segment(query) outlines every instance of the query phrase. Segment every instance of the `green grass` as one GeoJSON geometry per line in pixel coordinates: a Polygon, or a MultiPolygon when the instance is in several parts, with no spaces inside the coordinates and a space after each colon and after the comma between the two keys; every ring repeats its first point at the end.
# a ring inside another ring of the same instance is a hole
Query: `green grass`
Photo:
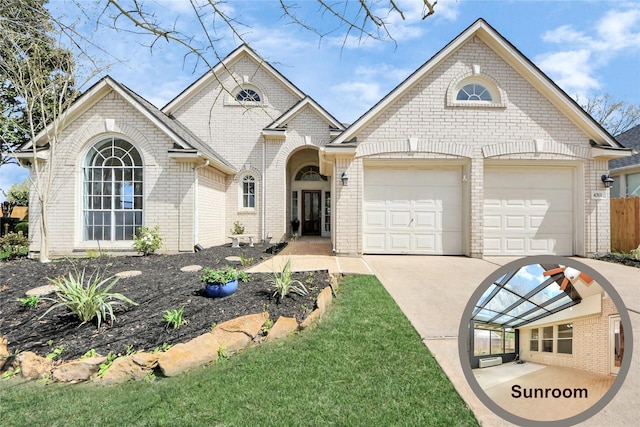
{"type": "Polygon", "coordinates": [[[477,422],[407,320],[379,282],[372,276],[346,278],[328,317],[312,331],[247,350],[226,360],[181,376],[148,383],[129,383],[119,386],[18,384],[13,381],[0,381],[0,420],[5,425],[89,426],[98,425],[155,426],[171,425],[244,426],[326,426],[398,426],[478,426],[477,422]]]}

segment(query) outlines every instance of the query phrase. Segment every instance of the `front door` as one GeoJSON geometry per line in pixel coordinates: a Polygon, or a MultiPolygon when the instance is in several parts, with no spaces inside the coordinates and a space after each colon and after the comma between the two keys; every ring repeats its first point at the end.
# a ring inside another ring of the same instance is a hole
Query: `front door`
{"type": "Polygon", "coordinates": [[[620,317],[618,316],[612,316],[610,319],[610,347],[609,354],[610,372],[613,374],[618,374],[624,354],[624,332],[620,317]]]}
{"type": "Polygon", "coordinates": [[[302,191],[302,219],[303,217],[301,235],[321,235],[321,191],[302,191]]]}

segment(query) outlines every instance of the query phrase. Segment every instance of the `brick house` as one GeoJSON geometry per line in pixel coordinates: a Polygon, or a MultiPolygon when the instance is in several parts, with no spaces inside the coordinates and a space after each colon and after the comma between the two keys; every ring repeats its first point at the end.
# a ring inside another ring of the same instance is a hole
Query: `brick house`
{"type": "MultiPolygon", "coordinates": [[[[471,256],[548,254],[580,255],[609,250],[609,199],[600,177],[608,171],[607,160],[630,154],[531,62],[483,20],[477,20],[348,128],[247,47],[242,45],[160,110],[133,92],[107,76],[90,89],[71,107],[57,152],[49,222],[52,256],[99,248],[116,251],[130,249],[132,236],[139,225],[159,226],[167,252],[193,251],[195,244],[204,247],[228,243],[229,230],[237,220],[258,239],[274,242],[290,237],[292,219],[300,219],[299,234],[330,237],[335,254],[387,253],[446,254],[471,256]]],[[[31,253],[39,251],[35,200],[31,200],[31,253]]],[[[24,164],[34,160],[27,146],[18,156],[24,164]]]]}

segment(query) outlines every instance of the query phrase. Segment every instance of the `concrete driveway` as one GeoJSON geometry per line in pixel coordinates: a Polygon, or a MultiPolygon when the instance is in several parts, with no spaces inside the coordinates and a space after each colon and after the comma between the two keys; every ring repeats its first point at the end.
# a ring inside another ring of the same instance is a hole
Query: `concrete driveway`
{"type": "MultiPolygon", "coordinates": [[[[460,363],[458,352],[458,330],[464,309],[472,294],[486,277],[501,266],[515,259],[501,257],[482,259],[458,257],[398,256],[365,256],[364,259],[414,326],[425,343],[467,404],[483,426],[507,426],[512,425],[494,414],[477,398],[466,381],[460,363]]],[[[611,283],[620,295],[629,311],[633,327],[634,348],[631,369],[621,389],[607,406],[595,416],[579,425],[588,426],[630,426],[637,425],[640,400],[640,303],[640,269],[588,259],[578,259],[583,263],[595,269],[611,283]]]]}

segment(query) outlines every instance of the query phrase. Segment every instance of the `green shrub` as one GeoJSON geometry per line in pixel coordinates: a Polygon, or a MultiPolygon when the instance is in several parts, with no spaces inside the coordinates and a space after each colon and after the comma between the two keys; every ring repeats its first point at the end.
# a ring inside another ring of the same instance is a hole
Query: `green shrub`
{"type": "Polygon", "coordinates": [[[134,237],[134,249],[139,253],[145,256],[153,253],[161,247],[162,239],[159,233],[159,226],[157,225],[152,229],[145,226],[139,228],[137,233],[134,237]]]}
{"type": "Polygon", "coordinates": [[[168,327],[173,327],[173,329],[178,329],[179,327],[188,323],[188,320],[183,317],[184,307],[182,307],[179,309],[166,310],[163,316],[163,320],[166,322],[168,327]]]}
{"type": "Polygon", "coordinates": [[[292,259],[288,259],[281,272],[273,272],[269,280],[274,289],[273,296],[278,298],[278,301],[282,301],[283,298],[291,292],[301,295],[307,295],[308,291],[300,281],[292,279],[292,273],[290,265],[292,259]]]}
{"type": "Polygon", "coordinates": [[[28,253],[29,243],[28,238],[24,236],[21,232],[16,233],[8,233],[4,236],[0,238],[0,259],[8,259],[26,256],[28,253]]]}
{"type": "Polygon", "coordinates": [[[97,271],[85,278],[85,268],[79,274],[76,270],[75,275],[70,272],[67,277],[63,277],[59,279],[49,279],[49,281],[57,287],[56,298],[45,298],[55,302],[41,317],[46,315],[51,311],[59,307],[66,307],[79,317],[83,324],[97,318],[98,329],[103,320],[107,320],[107,316],[111,320],[116,319],[113,310],[116,305],[138,304],[121,294],[109,292],[119,279],[112,276],[102,280],[97,271]]]}
{"type": "Polygon", "coordinates": [[[23,298],[18,298],[18,301],[24,306],[31,308],[36,308],[40,302],[40,296],[38,295],[30,295],[30,296],[23,298]]]}
{"type": "Polygon", "coordinates": [[[235,221],[231,230],[232,235],[239,235],[244,234],[245,230],[245,226],[239,221],[235,221]]]}
{"type": "Polygon", "coordinates": [[[29,228],[29,222],[27,221],[21,221],[15,225],[14,230],[17,234],[18,233],[22,232],[23,236],[28,236],[29,228]]]}

